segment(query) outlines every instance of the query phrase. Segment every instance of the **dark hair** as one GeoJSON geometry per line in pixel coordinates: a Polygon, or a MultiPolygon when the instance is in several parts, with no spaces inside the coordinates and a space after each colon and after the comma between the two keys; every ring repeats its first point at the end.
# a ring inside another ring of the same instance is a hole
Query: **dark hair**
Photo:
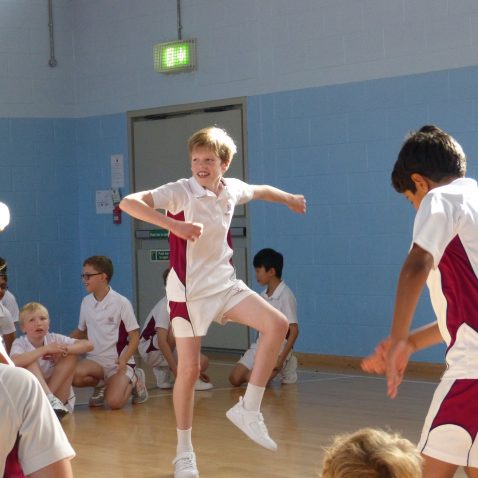
{"type": "Polygon", "coordinates": [[[391,176],[392,184],[396,191],[402,193],[406,191],[416,192],[415,184],[411,178],[412,174],[417,173],[435,182],[439,182],[446,178],[454,178],[466,176],[466,158],[461,146],[451,135],[434,125],[425,125],[418,131],[410,133],[403,144],[396,161],[391,176]]]}
{"type": "Polygon", "coordinates": [[[83,266],[89,265],[93,267],[97,272],[106,273],[108,282],[110,282],[113,276],[113,265],[111,259],[105,256],[91,256],[83,261],[83,266]]]}
{"type": "Polygon", "coordinates": [[[7,273],[8,269],[6,260],[4,258],[0,257],[0,276],[7,278],[7,273]]]}
{"type": "Polygon", "coordinates": [[[283,264],[283,255],[273,249],[269,248],[265,248],[256,253],[253,259],[253,266],[256,268],[260,267],[264,267],[267,272],[269,270],[274,267],[277,278],[281,278],[282,274],[283,264]]]}

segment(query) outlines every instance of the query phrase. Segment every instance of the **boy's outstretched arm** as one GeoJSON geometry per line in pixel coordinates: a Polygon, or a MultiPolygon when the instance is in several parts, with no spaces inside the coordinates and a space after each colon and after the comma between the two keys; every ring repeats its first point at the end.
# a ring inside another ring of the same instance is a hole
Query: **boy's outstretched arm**
{"type": "Polygon", "coordinates": [[[416,307],[430,271],[433,266],[433,258],[431,254],[414,243],[413,246],[406,259],[400,273],[398,284],[393,318],[390,336],[390,347],[386,357],[386,368],[388,395],[392,398],[396,397],[398,387],[402,381],[404,370],[400,365],[398,358],[404,351],[407,347],[410,326],[412,322],[416,307]]]}
{"type": "Polygon", "coordinates": [[[303,195],[297,194],[292,194],[281,190],[272,186],[266,185],[252,185],[254,191],[253,200],[263,200],[271,202],[279,202],[289,207],[293,211],[297,213],[306,213],[306,201],[303,195]]]}
{"type": "Polygon", "coordinates": [[[122,199],[119,205],[120,208],[131,216],[135,218],[166,229],[183,239],[193,241],[201,236],[203,229],[203,224],[197,223],[178,221],[154,209],[153,197],[149,191],[144,191],[131,194],[122,199]]]}

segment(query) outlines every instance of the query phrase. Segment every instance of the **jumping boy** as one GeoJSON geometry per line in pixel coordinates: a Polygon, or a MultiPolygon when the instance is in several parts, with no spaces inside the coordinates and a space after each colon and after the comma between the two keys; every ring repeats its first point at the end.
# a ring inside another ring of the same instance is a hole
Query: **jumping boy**
{"type": "Polygon", "coordinates": [[[121,409],[132,394],[134,403],[144,403],[148,397],[145,381],[144,371],[135,366],[133,355],[137,350],[139,339],[139,327],[130,301],[112,289],[109,284],[113,275],[113,265],[110,259],[104,256],[92,256],[84,261],[81,277],[88,294],[82,301],[78,328],[70,336],[74,338],[87,338],[93,343],[94,349],[77,365],[73,385],[79,387],[96,387],[89,401],[90,407],[98,407],[106,404],[113,409],[121,409]]]}
{"type": "Polygon", "coordinates": [[[465,178],[466,158],[461,147],[455,139],[435,126],[425,126],[407,138],[401,149],[392,173],[392,184],[397,191],[405,195],[417,210],[413,232],[413,244],[400,272],[390,337],[379,345],[374,354],[363,361],[362,368],[368,372],[387,373],[388,396],[395,397],[410,356],[414,352],[443,341],[447,344],[446,360],[447,368],[435,392],[423,429],[418,448],[424,456],[424,478],[451,478],[459,466],[465,466],[467,476],[478,477],[478,446],[476,440],[478,425],[478,263],[478,188],[475,180],[465,178]],[[410,333],[410,327],[417,304],[426,281],[437,321],[410,333]]]}
{"type": "Polygon", "coordinates": [[[256,199],[283,203],[295,212],[305,213],[306,204],[303,196],[290,194],[270,186],[251,186],[237,179],[223,178],[237,149],[233,141],[221,128],[209,127],[196,132],[187,140],[193,177],[161,186],[154,190],[134,193],[123,199],[119,207],[134,217],[169,230],[171,272],[168,277],[166,289],[178,355],[178,371],[173,393],[178,438],[177,455],[174,461],[176,478],[197,477],[198,473],[191,438],[195,384],[198,377],[201,340],[213,320],[223,323],[233,321],[255,328],[262,334],[256,357],[256,363],[244,396],[226,415],[229,419],[254,441],[271,450],[277,450],[277,444],[270,438],[260,410],[263,395],[288,327],[286,317],[252,291],[241,281],[236,279],[234,269],[230,262],[233,252],[228,242],[228,235],[235,206],[256,199]],[[168,213],[164,214],[155,209],[164,209],[168,213]]]}
{"type": "MultiPolygon", "coordinates": [[[[165,296],[156,304],[148,315],[140,335],[140,339],[138,350],[144,362],[151,366],[159,389],[171,389],[173,386],[173,376],[177,376],[177,359],[175,339],[172,332],[169,314],[167,308],[167,298],[165,296]]],[[[213,386],[205,372],[208,366],[208,359],[205,355],[201,354],[200,361],[200,375],[195,385],[195,390],[210,390],[213,386]]],[[[163,279],[165,286],[169,272],[169,268],[163,272],[163,279]]]]}
{"type": "Polygon", "coordinates": [[[14,341],[11,351],[11,357],[16,366],[26,368],[36,376],[47,396],[53,409],[59,418],[74,410],[75,397],[72,387],[73,378],[79,355],[89,352],[93,349],[93,344],[87,340],[78,340],[59,334],[49,332],[50,321],[47,309],[40,303],[32,302],[23,306],[19,316],[21,329],[25,334],[14,341]]]}
{"type": "MultiPolygon", "coordinates": [[[[270,248],[260,250],[254,257],[253,262],[257,282],[262,286],[267,288],[260,294],[264,299],[285,315],[289,324],[289,330],[281,348],[277,361],[270,378],[271,379],[278,375],[282,383],[287,384],[295,383],[297,379],[297,359],[292,353],[293,346],[298,336],[297,305],[295,296],[282,279],[283,259],[282,254],[270,248]]],[[[232,385],[238,386],[249,381],[255,360],[256,353],[260,338],[260,336],[245,353],[231,371],[229,378],[232,385]]]]}

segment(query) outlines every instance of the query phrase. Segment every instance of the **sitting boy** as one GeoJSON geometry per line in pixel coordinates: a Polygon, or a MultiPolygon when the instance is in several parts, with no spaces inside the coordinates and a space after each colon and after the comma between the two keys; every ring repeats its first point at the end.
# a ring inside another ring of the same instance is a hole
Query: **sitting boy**
{"type": "Polygon", "coordinates": [[[381,430],[370,428],[364,428],[354,433],[337,436],[331,446],[326,449],[323,463],[322,478],[420,478],[422,474],[422,459],[416,447],[408,440],[397,434],[391,434],[381,430]]]}
{"type": "Polygon", "coordinates": [[[16,366],[26,368],[36,376],[46,394],[53,409],[59,418],[74,410],[75,397],[72,387],[72,382],[79,355],[91,351],[94,347],[88,340],[76,340],[60,334],[49,332],[50,318],[47,310],[41,303],[31,302],[23,306],[19,316],[21,329],[25,334],[14,341],[11,351],[11,357],[16,366]]]}
{"type": "MultiPolygon", "coordinates": [[[[170,322],[170,317],[167,308],[167,298],[165,296],[157,303],[148,315],[141,333],[138,349],[141,356],[145,362],[152,367],[158,388],[163,389],[172,389],[173,383],[171,373],[176,377],[177,371],[177,355],[175,350],[176,345],[170,322]]],[[[195,386],[195,390],[207,390],[213,387],[205,373],[208,366],[208,359],[205,355],[201,354],[200,359],[200,374],[195,386]]],[[[163,274],[163,280],[165,285],[170,270],[168,267],[163,274]]]]}
{"type": "Polygon", "coordinates": [[[72,338],[87,338],[93,343],[94,349],[77,365],[73,385],[79,387],[96,387],[89,401],[90,407],[97,407],[106,404],[113,409],[121,409],[132,394],[134,403],[144,403],[149,396],[146,388],[144,371],[136,366],[133,356],[137,349],[139,341],[139,327],[130,301],[112,289],[109,284],[113,275],[113,265],[110,259],[104,256],[92,256],[84,261],[81,277],[88,294],[82,301],[78,328],[71,333],[72,338]]]}
{"type": "MultiPolygon", "coordinates": [[[[19,310],[17,302],[15,297],[7,287],[2,298],[1,298],[0,302],[3,306],[7,308],[11,315],[14,323],[19,322],[19,310]]],[[[8,273],[8,269],[6,260],[0,257],[0,276],[4,276],[7,282],[8,281],[7,277],[8,273]]]]}
{"type": "MultiPolygon", "coordinates": [[[[254,257],[253,264],[255,269],[257,282],[262,286],[268,287],[260,294],[265,300],[285,315],[289,323],[289,330],[281,348],[276,364],[271,375],[270,380],[277,376],[284,385],[297,382],[297,359],[292,353],[293,346],[298,336],[297,307],[295,296],[290,289],[281,278],[283,266],[283,258],[282,254],[270,248],[260,250],[254,257]]],[[[260,333],[257,341],[251,345],[234,367],[229,376],[231,385],[238,386],[249,381],[255,358],[257,348],[260,338],[260,333]]]]}

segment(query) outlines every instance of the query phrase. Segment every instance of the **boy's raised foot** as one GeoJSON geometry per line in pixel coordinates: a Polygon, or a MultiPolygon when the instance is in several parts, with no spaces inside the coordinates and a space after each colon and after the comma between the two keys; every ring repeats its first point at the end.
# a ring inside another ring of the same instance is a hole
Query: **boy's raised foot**
{"type": "Polygon", "coordinates": [[[175,468],[174,478],[199,478],[199,474],[196,463],[196,458],[194,452],[183,452],[185,453],[178,454],[173,461],[175,468]]]}
{"type": "Polygon", "coordinates": [[[89,406],[92,407],[100,407],[104,406],[105,401],[104,394],[105,390],[105,386],[104,385],[95,387],[93,393],[89,399],[89,406]]]}
{"type": "Polygon", "coordinates": [[[145,375],[144,371],[140,368],[136,367],[135,369],[136,381],[133,387],[132,394],[132,400],[134,404],[138,404],[143,403],[147,400],[149,396],[148,391],[146,387],[145,380],[145,375]]]}
{"type": "Polygon", "coordinates": [[[253,411],[249,411],[244,408],[243,400],[240,396],[239,401],[236,405],[226,412],[227,418],[251,439],[260,445],[272,451],[277,451],[277,445],[270,437],[261,412],[253,411]]]}
{"type": "Polygon", "coordinates": [[[49,394],[48,398],[51,405],[57,417],[61,420],[64,416],[68,414],[69,412],[68,408],[61,402],[61,400],[54,395],[53,394],[49,394]]]}

